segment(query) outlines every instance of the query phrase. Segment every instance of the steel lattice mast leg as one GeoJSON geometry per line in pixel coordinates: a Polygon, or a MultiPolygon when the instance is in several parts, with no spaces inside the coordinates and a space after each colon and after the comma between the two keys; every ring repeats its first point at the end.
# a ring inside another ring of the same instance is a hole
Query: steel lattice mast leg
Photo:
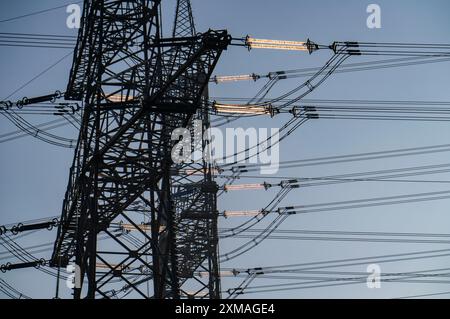
{"type": "MultiPolygon", "coordinates": [[[[220,298],[220,284],[218,254],[217,213],[217,185],[213,180],[213,169],[210,163],[200,160],[201,161],[176,166],[178,172],[188,171],[197,173],[188,175],[176,174],[172,177],[172,185],[174,197],[174,206],[178,220],[177,224],[179,228],[177,242],[178,251],[177,258],[179,276],[182,282],[181,288],[182,294],[194,298],[220,298]]],[[[202,154],[206,151],[208,141],[203,140],[203,134],[210,126],[208,103],[209,97],[207,87],[202,94],[201,104],[189,125],[194,141],[193,149],[202,154]]],[[[195,36],[196,32],[190,0],[177,0],[175,20],[172,35],[176,37],[188,37],[195,36]]],[[[180,96],[189,95],[188,86],[179,92],[180,96]]]]}

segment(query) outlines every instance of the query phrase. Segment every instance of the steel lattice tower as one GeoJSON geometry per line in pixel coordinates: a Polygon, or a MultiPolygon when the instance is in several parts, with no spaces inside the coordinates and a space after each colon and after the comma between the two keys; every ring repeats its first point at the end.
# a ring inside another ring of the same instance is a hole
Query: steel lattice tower
{"type": "MultiPolygon", "coordinates": [[[[52,266],[63,267],[73,261],[80,267],[81,285],[74,289],[74,298],[109,298],[125,292],[133,292],[135,297],[172,298],[188,297],[197,298],[220,298],[219,268],[217,254],[217,218],[216,199],[217,187],[212,178],[210,165],[205,162],[174,164],[171,158],[171,151],[175,142],[171,140],[171,132],[177,127],[188,127],[198,134],[199,130],[192,127],[192,120],[201,119],[203,128],[209,127],[207,104],[207,86],[212,72],[223,50],[227,48],[231,38],[225,30],[196,34],[189,0],[178,0],[173,36],[169,38],[162,38],[160,0],[86,0],[67,91],[65,95],[66,99],[85,101],[83,118],[62,211],[62,215],[51,262],[52,266]]],[[[201,150],[207,146],[207,141],[201,140],[201,150]]]]}

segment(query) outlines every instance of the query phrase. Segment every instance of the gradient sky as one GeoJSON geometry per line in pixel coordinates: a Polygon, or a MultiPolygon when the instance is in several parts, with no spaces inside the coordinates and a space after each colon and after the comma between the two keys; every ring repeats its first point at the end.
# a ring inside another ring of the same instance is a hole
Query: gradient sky
{"type": "MultiPolygon", "coordinates": [[[[198,30],[227,29],[235,37],[250,35],[261,38],[293,40],[311,39],[318,43],[328,44],[338,41],[449,43],[450,23],[448,16],[450,3],[444,0],[418,1],[403,0],[393,1],[331,0],[299,1],[291,0],[269,1],[247,0],[191,0],[198,30]],[[379,4],[382,11],[382,29],[368,29],[366,25],[366,6],[371,3],[379,4]]],[[[0,144],[0,225],[60,214],[73,151],[49,145],[30,137],[0,144]]],[[[280,160],[287,160],[405,148],[449,143],[450,128],[446,122],[346,121],[317,120],[308,122],[280,145],[280,160]]],[[[449,85],[450,75],[448,62],[435,64],[333,75],[307,98],[340,99],[450,101],[449,85]]],[[[448,210],[449,200],[437,201],[290,216],[280,229],[288,229],[449,233],[450,218],[448,210]]],[[[448,248],[442,244],[409,244],[389,243],[268,240],[246,254],[226,263],[222,267],[255,267],[411,252],[448,248]]],[[[437,191],[450,190],[450,184],[415,183],[362,182],[293,190],[281,206],[306,204],[437,191]]],[[[248,51],[244,48],[231,47],[224,54],[214,74],[265,74],[271,71],[321,66],[328,60],[331,52],[325,51],[310,55],[300,52],[257,50],[248,51]]],[[[382,283],[381,289],[369,289],[363,284],[246,295],[250,298],[272,297],[305,298],[389,298],[448,291],[444,284],[382,283]]],[[[0,66],[1,78],[0,95],[2,99],[71,50],[0,47],[0,66]]],[[[278,175],[305,177],[449,163],[449,153],[436,154],[282,170],[278,175]]],[[[67,15],[63,9],[0,24],[0,32],[76,35],[76,31],[67,28],[65,22],[67,15]]],[[[54,294],[55,280],[34,270],[19,270],[0,275],[0,277],[33,298],[51,298],[54,294]]],[[[37,96],[65,89],[71,62],[70,57],[11,97],[14,101],[25,96],[37,96]]],[[[270,190],[223,195],[219,201],[219,212],[228,209],[259,209],[265,206],[275,193],[270,190]]],[[[64,4],[66,1],[49,0],[33,1],[26,0],[6,1],[0,2],[0,20],[64,4]]],[[[210,95],[218,100],[222,97],[252,97],[264,83],[264,81],[210,86],[210,95]]],[[[382,272],[401,272],[450,267],[450,257],[416,261],[382,264],[382,272]]],[[[280,127],[288,117],[280,117],[235,121],[234,126],[251,127],[280,127]]],[[[56,232],[40,232],[20,240],[24,247],[54,240],[56,232]]],[[[164,30],[169,31],[172,23],[175,0],[164,1],[164,30]]],[[[302,83],[305,79],[292,79],[279,84],[270,96],[276,96],[302,83]]],[[[242,242],[235,240],[225,240],[220,243],[220,252],[225,253],[242,242]]],[[[0,135],[16,129],[6,118],[0,116],[0,135]]],[[[224,278],[223,290],[237,286],[240,280],[224,278]]],[[[76,131],[67,128],[54,131],[65,136],[76,137],[76,131]]],[[[448,173],[418,178],[450,180],[448,173]]],[[[367,264],[338,270],[365,272],[367,264]]],[[[220,220],[220,226],[225,227],[244,221],[220,220]]],[[[26,117],[35,124],[47,121],[45,117],[26,117]]],[[[253,285],[264,285],[275,281],[257,280],[253,285]]],[[[367,61],[360,57],[351,57],[348,62],[367,61]]],[[[51,256],[49,252],[38,256],[51,256]]]]}

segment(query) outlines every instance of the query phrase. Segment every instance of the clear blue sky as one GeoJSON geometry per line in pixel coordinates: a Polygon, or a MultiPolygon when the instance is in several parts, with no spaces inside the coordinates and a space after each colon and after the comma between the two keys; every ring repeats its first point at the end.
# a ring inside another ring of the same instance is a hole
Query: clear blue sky
{"type": "MultiPolygon", "coordinates": [[[[449,43],[450,23],[448,16],[450,3],[444,0],[420,1],[369,1],[355,0],[341,1],[323,0],[319,1],[191,0],[198,31],[226,28],[235,37],[249,35],[262,38],[293,40],[311,39],[318,43],[329,44],[335,41],[449,43]],[[382,29],[366,28],[366,5],[376,2],[382,8],[382,29]]],[[[0,225],[60,214],[73,150],[61,149],[28,137],[0,145],[0,225]]],[[[281,144],[281,161],[323,156],[366,152],[449,143],[450,129],[447,123],[429,122],[332,121],[318,120],[307,123],[281,144]]],[[[328,99],[411,100],[450,101],[449,87],[450,75],[448,62],[435,64],[334,75],[308,98],[328,99]]],[[[281,229],[449,233],[450,218],[448,210],[449,200],[328,212],[289,217],[281,229]]],[[[243,256],[221,266],[243,268],[390,254],[447,248],[448,245],[350,242],[268,240],[243,256]]],[[[283,201],[283,206],[450,190],[450,184],[361,182],[293,190],[283,201]]],[[[330,56],[330,52],[318,52],[310,56],[301,52],[254,50],[232,47],[223,56],[216,69],[216,74],[265,74],[272,71],[322,66],[330,56]]],[[[2,99],[71,50],[0,47],[0,69],[2,75],[0,93],[2,99]]],[[[388,298],[448,291],[444,284],[382,283],[382,289],[369,289],[363,283],[338,287],[317,288],[246,296],[253,298],[268,297],[323,298],[346,297],[388,298]]],[[[437,154],[373,161],[300,168],[280,171],[279,175],[309,177],[425,165],[450,163],[449,153],[437,154]]],[[[0,32],[76,35],[76,31],[67,28],[65,22],[67,15],[62,9],[44,14],[0,24],[0,32]]],[[[55,282],[53,278],[32,270],[20,270],[0,275],[3,279],[31,297],[44,298],[53,297],[55,282]]],[[[72,58],[67,58],[49,72],[14,95],[12,99],[45,94],[65,89],[72,58]]],[[[225,194],[219,201],[219,209],[259,209],[266,206],[275,192],[250,191],[245,193],[225,194]]],[[[54,0],[28,1],[0,1],[0,20],[56,6],[67,2],[54,0]]],[[[264,81],[237,84],[211,85],[210,94],[214,97],[251,97],[259,90],[264,81]]],[[[450,257],[381,265],[383,272],[401,272],[450,267],[450,257]]],[[[287,118],[281,117],[234,121],[238,126],[280,127],[287,118]]],[[[24,247],[54,240],[55,232],[39,232],[19,241],[24,247]]],[[[174,1],[164,1],[165,31],[172,25],[174,1]]],[[[282,93],[300,84],[305,79],[293,79],[281,83],[271,95],[282,93]]],[[[239,245],[238,240],[224,240],[219,246],[222,254],[239,245]]],[[[0,134],[16,130],[6,118],[0,116],[0,134]]],[[[239,280],[223,278],[223,290],[237,286],[239,280]]],[[[67,128],[54,131],[66,136],[76,137],[76,131],[67,128]]],[[[449,173],[422,177],[450,181],[449,173]]],[[[338,270],[365,272],[367,264],[338,270]]],[[[48,120],[43,117],[26,117],[35,124],[48,120]]],[[[225,227],[240,221],[221,220],[220,226],[225,227]]],[[[263,285],[275,281],[257,280],[253,285],[263,285]]],[[[364,61],[359,57],[353,57],[349,62],[364,61]]],[[[48,252],[38,256],[50,256],[48,252]]]]}

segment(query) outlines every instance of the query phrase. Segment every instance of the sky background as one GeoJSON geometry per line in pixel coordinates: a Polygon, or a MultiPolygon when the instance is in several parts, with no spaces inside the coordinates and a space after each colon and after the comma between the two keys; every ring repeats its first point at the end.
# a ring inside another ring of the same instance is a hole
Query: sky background
{"type": "MultiPolygon", "coordinates": [[[[252,36],[262,38],[304,41],[309,38],[318,43],[327,44],[338,41],[449,43],[450,23],[448,16],[450,3],[444,0],[418,1],[376,1],[381,6],[382,29],[368,29],[366,7],[374,1],[325,1],[192,0],[197,30],[226,29],[235,37],[252,36]]],[[[0,144],[0,225],[60,214],[74,150],[49,145],[30,137],[0,144]]],[[[280,145],[280,161],[387,150],[449,143],[450,128],[447,122],[352,121],[315,120],[304,125],[280,145]]],[[[398,68],[335,74],[307,98],[319,99],[343,99],[449,101],[449,62],[398,68]]],[[[450,218],[448,208],[449,200],[436,201],[290,216],[280,229],[449,233],[450,218]]],[[[432,244],[267,240],[243,256],[222,264],[223,268],[244,268],[402,253],[449,248],[442,244],[432,244]]],[[[280,206],[285,206],[449,190],[450,184],[369,182],[362,182],[298,189],[289,193],[280,206]]],[[[248,51],[244,48],[230,47],[223,55],[214,73],[218,75],[246,74],[322,66],[331,56],[329,51],[313,53],[258,50],[248,51]]],[[[249,298],[389,298],[449,291],[446,284],[383,283],[380,289],[368,289],[365,283],[352,285],[244,295],[249,298]]],[[[4,98],[34,76],[67,54],[71,50],[0,47],[0,70],[1,74],[0,99],[4,98]]],[[[425,165],[450,163],[449,153],[427,155],[280,170],[279,176],[309,177],[425,165]]],[[[67,13],[62,9],[47,13],[0,24],[0,32],[76,35],[76,31],[66,28],[67,13]]],[[[0,277],[32,298],[50,298],[54,296],[55,279],[30,269],[1,273],[0,277]]],[[[65,89],[72,60],[68,57],[44,75],[9,98],[15,100],[26,96],[38,96],[65,89]]],[[[219,210],[262,209],[275,194],[275,190],[228,193],[219,198],[219,210]]],[[[0,20],[64,4],[67,1],[45,0],[37,1],[17,0],[13,2],[0,0],[0,20]]],[[[261,80],[256,82],[217,85],[210,84],[210,98],[220,101],[220,97],[252,97],[265,82],[261,80]]],[[[382,272],[401,272],[450,267],[450,257],[381,264],[382,272]]],[[[233,126],[250,127],[280,127],[289,117],[278,116],[233,122],[233,126]]],[[[23,238],[20,242],[25,247],[54,240],[56,233],[43,231],[23,238]]],[[[164,31],[169,31],[172,24],[174,1],[163,1],[164,31]]],[[[304,78],[282,81],[270,95],[276,96],[301,84],[304,78]]],[[[243,242],[236,240],[222,240],[219,252],[225,253],[243,242]]],[[[4,117],[0,115],[0,134],[15,130],[14,126],[4,117]]],[[[223,278],[223,290],[236,287],[241,279],[223,278]]],[[[76,138],[76,132],[69,128],[54,130],[63,136],[76,138]]],[[[27,116],[28,120],[36,124],[48,121],[43,116],[27,116]]],[[[227,227],[246,220],[220,220],[220,227],[227,227]]],[[[418,178],[450,180],[449,173],[418,178]]],[[[365,272],[367,264],[338,270],[365,272]]],[[[363,57],[351,57],[346,63],[363,61],[363,57]]],[[[254,285],[265,285],[269,281],[255,280],[254,285]]],[[[50,257],[51,251],[38,255],[50,257]]],[[[0,265],[11,260],[1,258],[0,265]]]]}

